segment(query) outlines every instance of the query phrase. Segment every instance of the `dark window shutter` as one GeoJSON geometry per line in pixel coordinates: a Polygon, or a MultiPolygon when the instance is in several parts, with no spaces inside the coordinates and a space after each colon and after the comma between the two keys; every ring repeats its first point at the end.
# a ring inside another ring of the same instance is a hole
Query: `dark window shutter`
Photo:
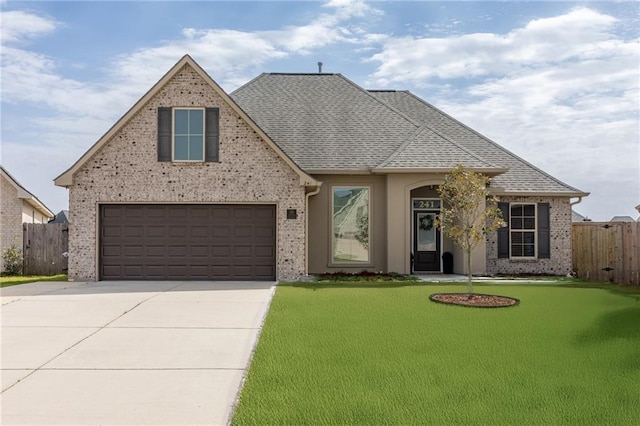
{"type": "Polygon", "coordinates": [[[501,210],[503,219],[507,224],[507,226],[498,229],[497,233],[498,247],[498,258],[509,258],[510,251],[509,242],[509,203],[502,202],[498,203],[498,208],[501,210]]]}
{"type": "Polygon", "coordinates": [[[172,134],[172,108],[168,107],[158,107],[158,139],[157,144],[158,162],[170,162],[172,159],[172,144],[171,140],[172,134]]]}
{"type": "Polygon", "coordinates": [[[550,207],[549,203],[539,203],[537,208],[538,244],[538,258],[543,258],[547,259],[551,257],[550,240],[550,207]]]}
{"type": "Polygon", "coordinates": [[[218,151],[219,145],[219,108],[206,108],[205,129],[205,162],[217,162],[219,159],[218,151]]]}

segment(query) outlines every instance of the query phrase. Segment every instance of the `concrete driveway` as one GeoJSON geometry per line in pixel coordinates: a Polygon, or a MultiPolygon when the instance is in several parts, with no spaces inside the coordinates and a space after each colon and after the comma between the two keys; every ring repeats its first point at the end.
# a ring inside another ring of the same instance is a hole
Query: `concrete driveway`
{"type": "Polygon", "coordinates": [[[228,422],[274,290],[274,283],[238,282],[100,282],[96,283],[35,283],[1,289],[1,386],[0,404],[2,424],[127,425],[151,424],[156,425],[224,425],[228,422]]]}

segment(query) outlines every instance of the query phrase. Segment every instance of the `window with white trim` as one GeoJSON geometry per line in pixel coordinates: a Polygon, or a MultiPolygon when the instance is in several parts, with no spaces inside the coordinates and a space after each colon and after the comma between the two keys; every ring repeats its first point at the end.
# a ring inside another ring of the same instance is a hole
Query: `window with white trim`
{"type": "Polygon", "coordinates": [[[352,263],[361,264],[370,262],[370,236],[369,232],[370,226],[370,187],[356,186],[352,187],[332,187],[332,251],[331,258],[333,263],[352,263]]]}
{"type": "Polygon", "coordinates": [[[513,258],[536,258],[536,204],[510,204],[509,224],[510,236],[510,256],[513,258]]]}

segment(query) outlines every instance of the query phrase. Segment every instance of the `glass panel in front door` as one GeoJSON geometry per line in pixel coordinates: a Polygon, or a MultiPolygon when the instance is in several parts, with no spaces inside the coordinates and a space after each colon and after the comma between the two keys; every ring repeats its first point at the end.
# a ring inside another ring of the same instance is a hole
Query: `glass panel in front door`
{"type": "Polygon", "coordinates": [[[434,221],[436,216],[436,213],[421,212],[417,214],[416,232],[417,251],[437,251],[436,236],[436,229],[434,225],[434,221]]]}

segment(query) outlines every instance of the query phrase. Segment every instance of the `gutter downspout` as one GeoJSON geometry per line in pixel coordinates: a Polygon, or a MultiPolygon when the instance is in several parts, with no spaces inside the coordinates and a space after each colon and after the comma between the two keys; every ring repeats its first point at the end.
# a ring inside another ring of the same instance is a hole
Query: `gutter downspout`
{"type": "Polygon", "coordinates": [[[573,207],[573,206],[578,204],[582,202],[583,197],[581,196],[579,197],[578,197],[577,201],[573,202],[570,201],[570,206],[573,207]]]}
{"type": "Polygon", "coordinates": [[[320,191],[322,183],[318,181],[318,184],[313,191],[306,193],[305,204],[305,276],[309,276],[309,198],[312,196],[317,195],[320,191]]]}

